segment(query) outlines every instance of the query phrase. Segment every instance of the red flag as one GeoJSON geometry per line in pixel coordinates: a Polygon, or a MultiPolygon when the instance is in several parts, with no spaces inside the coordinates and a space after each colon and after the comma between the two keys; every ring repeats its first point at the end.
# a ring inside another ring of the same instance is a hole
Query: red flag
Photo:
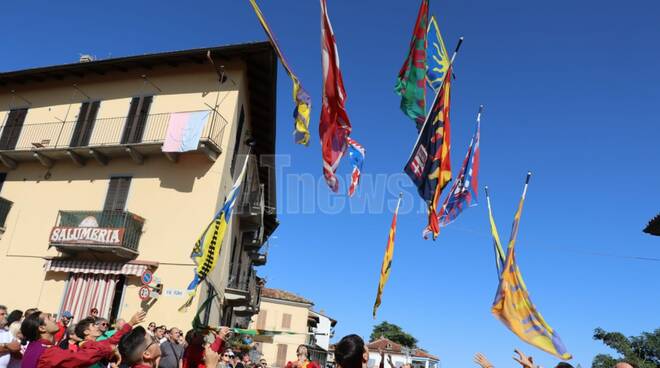
{"type": "Polygon", "coordinates": [[[321,38],[323,73],[323,102],[319,126],[319,133],[322,145],[323,169],[325,179],[332,191],[338,192],[338,183],[335,172],[346,149],[348,137],[351,131],[351,124],[344,106],[346,98],[335,38],[327,13],[326,0],[320,0],[322,17],[321,38]]]}

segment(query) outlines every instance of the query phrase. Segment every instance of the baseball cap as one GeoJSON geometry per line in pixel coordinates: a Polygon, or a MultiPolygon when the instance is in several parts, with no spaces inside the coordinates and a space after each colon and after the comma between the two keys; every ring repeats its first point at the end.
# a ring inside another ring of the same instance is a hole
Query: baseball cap
{"type": "Polygon", "coordinates": [[[73,318],[73,314],[69,311],[65,311],[62,313],[62,317],[67,318],[73,318]]]}

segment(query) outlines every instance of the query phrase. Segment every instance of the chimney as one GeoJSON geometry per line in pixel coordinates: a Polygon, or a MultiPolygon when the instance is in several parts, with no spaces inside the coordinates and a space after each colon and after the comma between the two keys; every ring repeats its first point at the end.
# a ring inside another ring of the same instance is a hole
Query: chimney
{"type": "Polygon", "coordinates": [[[85,63],[94,61],[95,59],[92,55],[88,54],[81,54],[79,59],[79,63],[85,63]]]}

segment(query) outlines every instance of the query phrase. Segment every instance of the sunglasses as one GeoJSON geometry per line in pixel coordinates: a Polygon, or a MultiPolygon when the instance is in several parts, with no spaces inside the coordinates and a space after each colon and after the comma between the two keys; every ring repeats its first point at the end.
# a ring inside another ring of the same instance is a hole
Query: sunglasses
{"type": "Polygon", "coordinates": [[[108,323],[104,322],[102,323],[97,324],[100,326],[108,326],[108,323]]]}

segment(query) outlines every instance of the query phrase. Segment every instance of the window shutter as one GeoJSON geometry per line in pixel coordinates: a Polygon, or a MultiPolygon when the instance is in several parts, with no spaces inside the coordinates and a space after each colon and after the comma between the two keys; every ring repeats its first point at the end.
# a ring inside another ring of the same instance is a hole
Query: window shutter
{"type": "Polygon", "coordinates": [[[125,208],[127,198],[131,180],[131,177],[115,177],[110,179],[109,187],[104,206],[104,211],[123,211],[125,208]]]}
{"type": "Polygon", "coordinates": [[[131,139],[130,143],[138,143],[142,141],[150,109],[150,106],[153,100],[153,96],[146,96],[142,98],[142,102],[140,107],[139,114],[136,121],[136,125],[133,133],[131,139]]]}
{"type": "Polygon", "coordinates": [[[260,309],[257,319],[257,329],[265,329],[267,316],[267,311],[262,309],[261,311],[260,309]]]}
{"type": "Polygon", "coordinates": [[[96,118],[100,104],[100,101],[94,101],[92,102],[84,102],[81,106],[75,128],[71,138],[70,147],[88,146],[89,142],[96,118]]]}
{"type": "Polygon", "coordinates": [[[7,150],[11,150],[15,149],[26,117],[27,111],[26,107],[23,109],[17,109],[11,110],[8,117],[5,125],[2,131],[2,135],[0,137],[0,149],[7,150]]]}
{"type": "Polygon", "coordinates": [[[3,185],[4,187],[5,180],[6,182],[7,173],[0,173],[0,190],[1,192],[3,185]]]}
{"type": "Polygon", "coordinates": [[[284,313],[282,319],[282,328],[286,329],[290,329],[291,327],[291,321],[292,315],[287,313],[284,313]]]}
{"type": "Polygon", "coordinates": [[[244,124],[245,117],[244,108],[245,107],[241,106],[237,129],[237,133],[235,139],[234,147],[231,164],[230,168],[230,172],[233,178],[234,174],[236,161],[238,152],[241,144],[241,140],[242,132],[244,124]]]}
{"type": "Polygon", "coordinates": [[[277,357],[275,365],[277,367],[284,367],[286,362],[287,348],[288,346],[285,344],[277,344],[277,357]]]}
{"type": "Polygon", "coordinates": [[[120,143],[123,144],[129,143],[129,139],[131,135],[133,129],[135,118],[140,101],[140,97],[134,97],[131,101],[130,107],[129,108],[129,112],[125,124],[120,143]]]}

